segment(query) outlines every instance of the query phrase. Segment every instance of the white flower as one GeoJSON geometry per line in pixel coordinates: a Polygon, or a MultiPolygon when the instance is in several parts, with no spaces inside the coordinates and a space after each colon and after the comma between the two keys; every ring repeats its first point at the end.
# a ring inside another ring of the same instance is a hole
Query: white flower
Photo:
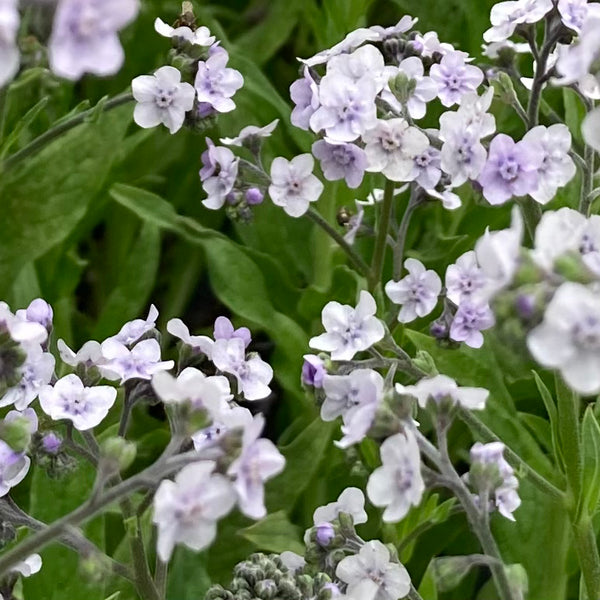
{"type": "MultiPolygon", "coordinates": [[[[600,14],[592,13],[584,20],[577,43],[572,44],[560,52],[556,66],[557,71],[562,77],[555,82],[564,85],[574,83],[580,83],[585,80],[590,73],[596,75],[594,65],[600,55],[600,38],[597,33],[600,26],[600,14]]],[[[593,90],[595,86],[589,86],[589,84],[585,87],[593,90]]]]}
{"type": "Polygon", "coordinates": [[[73,373],[58,380],[53,387],[48,385],[40,390],[39,395],[40,405],[44,412],[54,420],[68,419],[72,422],[74,427],[81,431],[89,430],[99,425],[106,416],[116,400],[117,390],[109,386],[103,386],[85,387],[79,377],[73,373]]]}
{"type": "Polygon", "coordinates": [[[527,340],[528,347],[535,360],[543,366],[558,369],[568,385],[580,394],[587,395],[600,393],[600,297],[589,288],[579,283],[566,282],[559,287],[546,309],[543,322],[529,333],[527,340]]]}
{"type": "Polygon", "coordinates": [[[348,412],[365,404],[378,403],[383,396],[384,381],[382,376],[377,372],[371,369],[356,369],[348,375],[331,375],[325,374],[323,378],[323,387],[326,397],[321,407],[320,416],[325,421],[332,421],[341,416],[344,417],[348,412]]]}
{"type": "Polygon", "coordinates": [[[157,552],[163,562],[169,562],[175,544],[180,543],[194,550],[198,551],[210,545],[216,536],[216,521],[226,515],[235,505],[235,495],[230,482],[222,475],[213,473],[216,464],[211,461],[202,461],[184,467],[177,475],[174,482],[169,480],[162,481],[154,498],[154,513],[153,520],[158,530],[157,552]]]}
{"type": "Polygon", "coordinates": [[[306,213],[311,202],[317,201],[323,190],[323,185],[313,173],[314,159],[310,154],[302,154],[289,161],[282,157],[278,157],[273,160],[271,167],[271,178],[272,182],[269,188],[269,193],[274,204],[282,207],[287,214],[293,217],[300,217],[306,213]]]}
{"type": "Polygon", "coordinates": [[[445,400],[449,400],[471,410],[480,410],[484,409],[487,398],[489,395],[489,391],[483,388],[469,387],[459,387],[454,380],[447,376],[443,375],[438,375],[422,379],[415,385],[404,386],[400,384],[396,384],[396,391],[400,394],[407,394],[415,397],[422,408],[426,408],[428,399],[432,399],[435,403],[445,400]]]}
{"type": "Polygon", "coordinates": [[[235,376],[238,384],[239,393],[243,393],[246,400],[257,400],[267,397],[271,392],[269,385],[273,376],[273,370],[269,364],[264,361],[257,355],[246,356],[244,339],[233,337],[229,339],[217,339],[212,348],[212,361],[219,370],[235,376]]]}
{"type": "Polygon", "coordinates": [[[599,153],[600,151],[600,108],[596,108],[588,113],[584,119],[581,126],[582,134],[586,143],[599,153]]]}
{"type": "Polygon", "coordinates": [[[236,429],[244,429],[252,422],[253,418],[252,413],[247,409],[243,407],[220,402],[214,402],[212,398],[204,398],[203,402],[212,419],[212,424],[205,428],[196,432],[191,436],[194,446],[197,451],[201,451],[209,447],[219,456],[223,455],[226,452],[215,443],[230,431],[236,429]]]}
{"type": "Polygon", "coordinates": [[[419,317],[424,317],[433,311],[437,303],[442,286],[439,276],[432,270],[426,270],[423,264],[415,259],[409,258],[403,263],[409,274],[399,281],[388,281],[385,286],[385,292],[392,302],[402,306],[398,316],[398,321],[402,323],[408,323],[419,317]]]}
{"type": "Polygon", "coordinates": [[[383,173],[387,178],[393,181],[412,181],[418,176],[418,172],[414,165],[414,159],[425,151],[429,144],[427,136],[415,127],[409,126],[406,120],[399,118],[394,118],[387,120],[378,120],[375,126],[363,135],[368,164],[367,171],[383,173]]]}
{"type": "Polygon", "coordinates": [[[266,515],[266,509],[264,505],[264,482],[278,474],[282,471],[285,465],[285,459],[276,447],[270,440],[259,437],[264,427],[264,416],[259,414],[254,417],[254,420],[245,427],[242,440],[242,450],[240,456],[232,463],[227,472],[231,476],[235,477],[234,486],[238,496],[239,509],[246,515],[254,519],[260,519],[266,515]]]}
{"type": "Polygon", "coordinates": [[[263,138],[270,137],[272,133],[278,124],[279,119],[276,119],[264,127],[250,126],[244,127],[236,137],[232,138],[220,138],[220,142],[226,145],[242,147],[246,141],[252,138],[263,138]]]}
{"type": "Polygon", "coordinates": [[[385,522],[398,522],[405,516],[412,505],[417,506],[420,502],[425,488],[420,469],[420,454],[416,439],[413,433],[408,429],[403,433],[399,433],[386,439],[381,446],[380,450],[382,465],[371,474],[367,486],[368,497],[375,506],[386,507],[382,517],[385,522]]]}
{"type": "Polygon", "coordinates": [[[176,378],[166,371],[160,371],[152,376],[152,387],[160,399],[166,404],[177,404],[188,403],[195,409],[205,409],[221,413],[227,405],[228,401],[233,398],[228,379],[223,376],[207,376],[201,371],[192,367],[187,367],[176,378]]]}
{"type": "Polygon", "coordinates": [[[131,345],[148,332],[155,328],[157,319],[159,314],[157,308],[152,304],[146,319],[136,319],[129,322],[125,323],[117,334],[106,339],[114,340],[126,345],[131,345]]]}
{"type": "Polygon", "coordinates": [[[154,24],[155,31],[164,37],[173,38],[180,38],[192,44],[205,47],[210,46],[215,42],[215,37],[211,35],[209,29],[203,25],[192,31],[188,26],[182,26],[174,28],[167,24],[159,18],[156,18],[154,24]]]}
{"type": "Polygon", "coordinates": [[[0,302],[0,323],[3,323],[7,328],[11,338],[16,342],[23,344],[28,347],[43,344],[48,339],[48,332],[45,326],[38,322],[27,319],[25,314],[20,311],[16,311],[20,314],[13,314],[10,310],[9,306],[4,302],[0,302]]]}
{"type": "Polygon", "coordinates": [[[42,560],[39,554],[33,554],[29,556],[24,560],[18,563],[13,567],[10,570],[18,573],[24,577],[28,577],[39,572],[42,566],[42,560]]]}
{"type": "Polygon", "coordinates": [[[80,364],[87,366],[98,365],[104,362],[100,343],[96,341],[87,341],[76,354],[61,338],[57,342],[57,346],[62,361],[71,366],[75,367],[80,364]]]}
{"type": "Polygon", "coordinates": [[[347,585],[347,596],[356,599],[389,600],[397,600],[406,596],[410,589],[410,576],[403,565],[390,561],[390,554],[388,548],[378,540],[371,540],[362,546],[358,555],[348,556],[340,561],[336,569],[336,576],[347,585]]]}
{"type": "Polygon", "coordinates": [[[134,120],[141,128],[152,128],[162,123],[168,128],[171,134],[175,133],[182,127],[186,112],[192,110],[194,104],[195,92],[194,88],[191,84],[181,81],[181,74],[179,70],[170,66],[160,67],[152,76],[143,75],[136,78],[131,82],[134,99],[138,102],[134,110],[134,120]]]}
{"type": "Polygon", "coordinates": [[[101,350],[105,361],[99,368],[104,377],[112,380],[120,379],[122,383],[130,379],[138,378],[150,380],[155,372],[171,369],[174,365],[174,361],[161,361],[161,352],[159,343],[154,339],[143,340],[130,349],[119,341],[108,339],[101,344],[101,350]]]}
{"type": "Polygon", "coordinates": [[[485,42],[494,42],[503,41],[512,36],[518,24],[527,23],[534,23],[542,19],[545,14],[552,10],[553,6],[552,0],[512,0],[498,3],[492,6],[490,17],[492,28],[488,29],[483,35],[485,42]]]}
{"type": "Polygon", "coordinates": [[[336,302],[329,302],[322,311],[322,320],[326,333],[312,338],[309,342],[309,347],[330,352],[332,360],[351,360],[357,352],[366,350],[385,336],[385,330],[382,322],[374,316],[378,308],[372,295],[365,291],[361,291],[359,301],[356,308],[336,302]]]}
{"type": "Polygon", "coordinates": [[[18,10],[18,0],[0,0],[0,87],[6,84],[17,72],[19,68],[20,55],[17,40],[20,18],[18,10]]]}
{"type": "Polygon", "coordinates": [[[319,507],[313,512],[313,519],[314,525],[333,521],[341,513],[351,514],[355,525],[367,522],[367,514],[364,509],[365,498],[363,492],[359,488],[353,487],[349,487],[344,490],[335,502],[328,503],[327,505],[319,507]]]}
{"type": "Polygon", "coordinates": [[[375,46],[368,44],[359,48],[350,54],[341,54],[331,58],[327,66],[327,75],[339,74],[344,76],[355,82],[364,81],[362,77],[368,77],[375,84],[375,88],[377,92],[381,91],[386,81],[386,69],[383,55],[375,46]]]}
{"type": "Polygon", "coordinates": [[[185,344],[202,353],[211,358],[214,341],[207,336],[195,336],[190,334],[189,329],[183,322],[181,319],[175,318],[167,321],[167,331],[172,335],[180,339],[185,344]]]}
{"type": "Polygon", "coordinates": [[[485,297],[485,293],[487,280],[482,270],[478,265],[476,255],[474,251],[468,251],[459,257],[455,263],[448,266],[445,277],[446,295],[448,299],[458,306],[465,300],[469,300],[481,296],[485,297]]]}
{"type": "Polygon", "coordinates": [[[4,496],[9,492],[11,488],[15,486],[23,480],[27,474],[32,460],[22,452],[16,452],[4,441],[0,439],[0,497],[4,496]]]}

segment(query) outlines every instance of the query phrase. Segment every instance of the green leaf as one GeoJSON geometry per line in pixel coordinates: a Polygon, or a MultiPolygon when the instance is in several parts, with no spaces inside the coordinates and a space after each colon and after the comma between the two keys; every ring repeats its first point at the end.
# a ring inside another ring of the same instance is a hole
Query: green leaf
{"type": "Polygon", "coordinates": [[[564,460],[560,448],[559,441],[558,418],[558,412],[553,398],[547,387],[538,374],[534,371],[532,371],[534,376],[535,382],[549,417],[551,432],[552,446],[556,462],[561,466],[561,469],[564,473],[564,460]]]}
{"type": "Polygon", "coordinates": [[[600,426],[597,421],[592,407],[588,406],[585,412],[582,425],[582,439],[583,471],[582,492],[584,507],[589,515],[594,515],[597,511],[600,498],[600,426]]]}
{"type": "Polygon", "coordinates": [[[301,528],[292,524],[287,517],[285,511],[282,510],[271,514],[247,528],[242,529],[238,534],[254,544],[259,551],[267,552],[280,553],[286,551],[292,551],[300,554],[304,554],[304,544],[300,542],[301,538],[301,528]]]}
{"type": "Polygon", "coordinates": [[[423,600],[438,600],[438,596],[435,578],[433,574],[433,561],[429,563],[429,564],[421,580],[418,590],[419,594],[423,600]]]}
{"type": "Polygon", "coordinates": [[[124,106],[102,115],[99,123],[93,124],[86,123],[74,128],[49,144],[38,153],[21,162],[3,174],[0,183],[0,197],[3,208],[3,217],[0,223],[0,296],[6,296],[14,279],[25,265],[46,253],[51,248],[66,238],[85,215],[88,205],[101,189],[111,167],[114,147],[119,145],[131,118],[131,107],[124,106]]]}
{"type": "Polygon", "coordinates": [[[198,600],[203,598],[211,584],[211,580],[206,568],[206,558],[203,552],[199,554],[181,546],[175,549],[174,555],[169,565],[168,578],[167,598],[175,600],[198,600]]]}

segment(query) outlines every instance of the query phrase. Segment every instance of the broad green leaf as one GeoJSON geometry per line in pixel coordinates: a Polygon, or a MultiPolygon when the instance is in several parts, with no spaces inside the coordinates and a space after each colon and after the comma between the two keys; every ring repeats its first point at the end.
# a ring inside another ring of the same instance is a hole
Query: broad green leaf
{"type": "Polygon", "coordinates": [[[175,549],[174,555],[169,565],[168,576],[167,600],[201,600],[212,583],[206,568],[206,557],[205,553],[196,553],[182,546],[180,546],[175,549]]]}
{"type": "Polygon", "coordinates": [[[590,515],[595,514],[598,508],[598,504],[600,500],[600,427],[591,406],[588,406],[585,412],[582,424],[582,452],[583,464],[582,499],[584,503],[583,509],[590,515]]]}
{"type": "Polygon", "coordinates": [[[280,553],[286,551],[292,551],[300,554],[304,553],[304,544],[300,542],[302,533],[299,527],[291,523],[288,518],[285,511],[282,510],[268,515],[263,519],[250,526],[243,529],[238,534],[254,544],[259,551],[276,553],[280,553]]]}

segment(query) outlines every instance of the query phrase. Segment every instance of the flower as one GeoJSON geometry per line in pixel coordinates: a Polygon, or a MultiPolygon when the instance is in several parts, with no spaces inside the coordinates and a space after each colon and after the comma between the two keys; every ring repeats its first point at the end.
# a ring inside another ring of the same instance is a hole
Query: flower
{"type": "Polygon", "coordinates": [[[397,600],[406,597],[410,589],[410,577],[403,565],[390,561],[390,554],[388,548],[378,540],[372,540],[364,544],[357,555],[347,556],[338,563],[336,570],[336,576],[347,585],[347,597],[355,599],[397,600]]]}
{"type": "Polygon", "coordinates": [[[600,108],[596,108],[588,113],[585,117],[582,123],[581,130],[584,139],[586,143],[599,153],[600,151],[600,108]]]}
{"type": "Polygon", "coordinates": [[[229,57],[225,49],[217,47],[206,61],[199,61],[194,85],[199,103],[208,105],[218,112],[223,113],[229,112],[235,109],[235,102],[230,98],[243,86],[244,80],[242,76],[237,70],[226,67],[229,57]]]}
{"type": "Polygon", "coordinates": [[[200,178],[202,182],[203,188],[207,194],[207,198],[202,201],[203,205],[212,210],[218,210],[224,205],[228,196],[233,190],[238,174],[239,160],[230,149],[222,146],[216,147],[210,138],[206,138],[207,145],[207,149],[202,155],[202,160],[203,166],[200,172],[200,178]]]}
{"type": "Polygon", "coordinates": [[[12,572],[16,572],[24,577],[28,577],[40,571],[42,566],[42,560],[39,554],[32,554],[24,560],[19,562],[9,570],[12,572]]]}
{"type": "Polygon", "coordinates": [[[75,367],[79,365],[92,366],[98,366],[104,362],[100,343],[96,341],[89,341],[85,343],[77,353],[73,352],[61,338],[57,342],[57,346],[62,361],[71,366],[75,367]]]}
{"type": "Polygon", "coordinates": [[[310,127],[316,134],[324,129],[326,137],[336,142],[350,142],[355,140],[376,124],[377,120],[377,113],[375,99],[378,91],[376,83],[369,74],[365,75],[357,81],[340,73],[334,72],[323,77],[319,86],[319,97],[320,105],[310,118],[310,127]]]}
{"type": "Polygon", "coordinates": [[[382,322],[374,316],[377,308],[373,295],[366,291],[361,291],[359,301],[356,308],[336,302],[329,302],[322,311],[322,321],[326,332],[309,340],[309,347],[330,352],[332,360],[351,360],[357,352],[366,350],[385,336],[385,330],[382,322]]]}
{"type": "Polygon", "coordinates": [[[238,384],[238,392],[243,393],[246,400],[257,400],[267,397],[271,392],[269,385],[273,376],[273,370],[269,364],[264,361],[257,355],[251,354],[246,358],[245,341],[237,337],[233,337],[229,339],[217,339],[212,348],[212,361],[219,370],[234,375],[238,384]]]}
{"type": "Polygon", "coordinates": [[[264,417],[259,413],[244,429],[241,454],[230,466],[227,473],[235,478],[234,487],[237,494],[239,507],[243,514],[254,519],[260,519],[266,515],[266,509],[264,505],[264,482],[278,474],[282,471],[285,465],[285,459],[270,440],[259,437],[264,427],[264,417]]]}
{"type": "Polygon", "coordinates": [[[167,324],[167,331],[172,335],[178,338],[186,345],[191,347],[195,350],[204,354],[210,358],[212,353],[213,340],[207,336],[194,336],[190,334],[189,329],[183,322],[181,319],[176,318],[168,320],[167,324]]]}
{"type": "Polygon", "coordinates": [[[130,349],[119,341],[108,339],[101,344],[101,349],[105,362],[99,367],[102,374],[107,378],[112,380],[120,378],[122,384],[128,380],[137,378],[149,380],[158,371],[171,369],[174,365],[174,361],[161,361],[160,344],[154,339],[143,340],[130,349]]]}
{"type": "Polygon", "coordinates": [[[211,46],[215,41],[215,37],[210,34],[210,30],[205,26],[201,26],[192,31],[192,29],[186,26],[181,26],[174,28],[167,24],[159,18],[156,18],[154,24],[155,31],[161,35],[178,41],[183,40],[191,44],[206,47],[211,46]]]}
{"type": "Polygon", "coordinates": [[[477,263],[476,253],[473,251],[468,251],[459,257],[455,263],[448,266],[446,272],[445,280],[446,292],[446,297],[458,306],[465,300],[469,300],[482,294],[486,288],[487,280],[482,270],[477,263]]]}
{"type": "Polygon", "coordinates": [[[236,137],[232,138],[220,138],[220,142],[226,145],[236,146],[241,147],[250,143],[254,139],[260,139],[270,137],[280,119],[276,119],[264,127],[250,126],[244,127],[236,137]]]}
{"type": "Polygon", "coordinates": [[[430,69],[430,76],[438,86],[437,94],[441,102],[444,106],[448,107],[461,102],[461,97],[467,93],[475,91],[479,85],[483,82],[483,73],[479,68],[472,65],[465,64],[465,58],[462,52],[450,52],[444,55],[440,63],[432,65],[430,69]]]}
{"type": "Polygon", "coordinates": [[[37,323],[49,330],[52,328],[53,310],[51,306],[44,300],[40,298],[36,298],[30,303],[27,309],[20,309],[15,312],[16,317],[24,321],[32,323],[37,323]]]}
{"type": "Polygon", "coordinates": [[[385,293],[392,302],[402,306],[398,316],[398,321],[402,323],[408,323],[419,317],[423,317],[432,312],[436,305],[442,288],[441,280],[435,271],[426,269],[422,263],[415,259],[409,258],[403,263],[409,274],[399,281],[388,281],[385,286],[385,293]]]}
{"type": "Polygon", "coordinates": [[[282,157],[278,157],[273,160],[271,167],[271,184],[269,188],[269,194],[274,204],[282,207],[287,214],[293,217],[299,217],[306,213],[311,202],[317,201],[323,190],[323,185],[313,173],[314,159],[310,154],[302,154],[289,161],[282,157]]]}
{"type": "Polygon", "coordinates": [[[441,155],[440,150],[432,146],[428,146],[423,152],[414,158],[414,168],[417,173],[415,181],[426,190],[433,190],[440,180],[441,176],[441,155]]]}
{"type": "Polygon", "coordinates": [[[240,338],[244,343],[247,348],[251,341],[251,333],[249,329],[245,327],[241,327],[236,330],[230,320],[226,317],[220,315],[215,321],[213,333],[215,340],[223,339],[228,340],[234,338],[240,338]]]}
{"type": "Polygon", "coordinates": [[[295,126],[304,130],[308,130],[310,126],[310,118],[318,108],[320,104],[319,99],[319,88],[311,75],[309,67],[305,66],[303,72],[303,77],[293,82],[290,87],[290,96],[295,105],[291,115],[291,123],[295,126]]]}
{"type": "Polygon", "coordinates": [[[315,157],[321,161],[321,168],[326,179],[330,181],[345,179],[347,186],[353,189],[358,187],[362,182],[367,163],[367,158],[364,150],[352,143],[337,143],[326,140],[319,140],[312,145],[312,152],[315,157]]]}
{"type": "Polygon", "coordinates": [[[593,11],[597,14],[597,7],[592,4],[588,4],[587,0],[558,0],[557,7],[561,17],[563,24],[578,33],[580,33],[584,23],[589,14],[593,11]]]}
{"type": "Polygon", "coordinates": [[[564,186],[575,176],[576,170],[575,164],[568,154],[571,148],[571,135],[566,125],[562,124],[554,124],[549,127],[537,126],[527,132],[522,141],[531,142],[542,154],[542,160],[537,172],[538,178],[538,185],[533,191],[529,192],[530,196],[541,204],[546,204],[554,197],[558,188],[564,186]]]}
{"type": "Polygon", "coordinates": [[[480,331],[488,329],[495,324],[494,314],[488,304],[468,300],[461,303],[453,319],[450,330],[450,338],[455,341],[462,341],[472,348],[480,348],[483,344],[483,336],[480,331]]]}
{"type": "Polygon", "coordinates": [[[385,522],[396,522],[401,520],[407,513],[411,505],[419,505],[425,488],[420,469],[420,454],[415,435],[407,428],[404,433],[398,433],[386,439],[382,444],[380,450],[382,465],[373,472],[369,478],[367,485],[367,493],[370,500],[375,506],[386,507],[382,517],[385,522]]]}
{"type": "Polygon", "coordinates": [[[44,412],[54,420],[68,419],[72,422],[74,427],[80,431],[89,430],[99,425],[106,416],[116,400],[117,390],[109,386],[103,386],[85,387],[79,377],[73,373],[58,380],[53,386],[47,385],[42,388],[39,393],[40,406],[44,412]]]}
{"type": "Polygon", "coordinates": [[[512,36],[518,24],[529,23],[534,23],[540,20],[553,8],[553,4],[552,0],[513,0],[498,3],[492,6],[490,17],[492,28],[488,29],[483,35],[485,41],[489,43],[503,41],[512,36]]]}
{"type": "Polygon", "coordinates": [[[17,43],[17,36],[20,20],[18,9],[18,0],[0,0],[0,87],[4,85],[13,78],[19,69],[20,55],[19,49],[17,43]]]}
{"type": "Polygon", "coordinates": [[[558,369],[567,384],[580,394],[589,395],[600,393],[600,297],[589,288],[579,283],[565,282],[558,289],[545,310],[543,322],[528,334],[527,345],[534,359],[543,366],[558,369]]]}
{"type": "Polygon", "coordinates": [[[119,70],[124,60],[124,54],[117,33],[135,19],[139,9],[139,0],[59,0],[54,19],[53,27],[48,49],[50,66],[53,72],[68,79],[77,80],[87,73],[103,76],[112,75],[119,70]]]}
{"type": "Polygon", "coordinates": [[[319,356],[311,354],[306,354],[304,357],[304,361],[302,369],[301,380],[304,385],[320,388],[323,386],[323,381],[326,371],[324,363],[319,356]]]}
{"type": "Polygon", "coordinates": [[[30,458],[22,452],[16,452],[4,441],[0,439],[0,497],[5,496],[10,490],[24,479],[28,472],[31,462],[30,458]]]}
{"type": "Polygon", "coordinates": [[[336,519],[340,513],[350,514],[355,525],[367,522],[368,517],[364,509],[365,500],[363,492],[359,488],[353,487],[349,487],[344,490],[335,502],[328,503],[327,505],[319,507],[313,512],[313,521],[316,526],[322,523],[329,523],[336,519]]]}
{"type": "Polygon", "coordinates": [[[45,326],[35,321],[29,319],[20,311],[18,315],[11,312],[8,305],[4,302],[0,302],[0,325],[7,329],[10,336],[14,341],[28,347],[38,345],[45,343],[48,337],[48,331],[45,326]]]}
{"type": "Polygon", "coordinates": [[[428,399],[430,399],[437,403],[444,400],[449,400],[454,404],[458,404],[465,408],[472,410],[481,410],[485,408],[485,404],[489,393],[487,389],[472,387],[459,387],[454,380],[447,376],[443,375],[438,375],[422,379],[415,385],[404,386],[400,384],[396,384],[396,391],[400,394],[407,394],[415,397],[422,408],[426,408],[428,399]]]}
{"type": "Polygon", "coordinates": [[[230,512],[235,503],[235,496],[230,482],[222,475],[214,473],[215,463],[211,461],[201,461],[186,466],[176,475],[175,481],[163,480],[160,484],[154,498],[154,512],[153,519],[158,531],[157,552],[163,562],[169,562],[175,544],[181,543],[194,550],[198,551],[210,545],[216,536],[216,521],[230,512]]]}
{"type": "Polygon", "coordinates": [[[413,181],[419,173],[414,164],[414,159],[425,151],[429,145],[428,137],[415,127],[409,126],[407,121],[401,118],[395,118],[387,120],[378,120],[373,128],[369,129],[363,137],[368,164],[367,171],[383,173],[387,178],[393,181],[413,181]]]}
{"type": "Polygon", "coordinates": [[[361,47],[349,54],[341,54],[333,57],[329,60],[326,71],[327,75],[340,74],[356,82],[360,81],[366,77],[370,78],[376,86],[377,93],[382,90],[388,77],[389,69],[386,68],[384,58],[381,52],[374,45],[368,44],[361,47]]]}
{"type": "Polygon", "coordinates": [[[481,144],[480,131],[470,127],[461,119],[456,117],[456,112],[446,112],[440,118],[440,136],[443,141],[441,152],[441,169],[450,176],[453,186],[458,186],[470,179],[476,179],[483,169],[486,163],[487,153],[485,147],[481,144]],[[444,119],[447,114],[448,118],[444,119]]]}
{"type": "Polygon", "coordinates": [[[159,314],[155,305],[151,305],[148,315],[146,319],[136,319],[125,323],[117,334],[106,339],[114,340],[125,345],[130,345],[137,341],[147,333],[155,328],[157,319],[159,314]]]}
{"type": "Polygon", "coordinates": [[[162,123],[168,128],[171,134],[176,133],[182,126],[185,119],[185,114],[193,108],[195,95],[195,91],[192,85],[181,81],[181,74],[179,70],[170,66],[162,66],[152,76],[144,75],[135,78],[132,82],[132,93],[137,102],[134,112],[134,120],[141,128],[152,128],[162,123]]]}

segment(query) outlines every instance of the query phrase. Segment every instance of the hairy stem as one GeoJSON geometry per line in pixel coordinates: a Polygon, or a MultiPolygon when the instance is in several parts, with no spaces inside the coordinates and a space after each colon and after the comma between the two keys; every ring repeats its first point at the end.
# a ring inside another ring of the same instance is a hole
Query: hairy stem
{"type": "Polygon", "coordinates": [[[381,205],[378,227],[369,280],[369,287],[370,291],[374,290],[380,282],[383,270],[387,238],[390,226],[395,187],[395,183],[386,179],[383,199],[381,205]]]}
{"type": "Polygon", "coordinates": [[[600,558],[596,541],[596,537],[591,518],[586,517],[573,524],[574,542],[582,572],[582,576],[587,590],[587,595],[589,599],[600,598],[600,558]]]}
{"type": "Polygon", "coordinates": [[[408,204],[401,220],[395,244],[393,250],[393,277],[394,281],[400,280],[402,275],[404,253],[406,240],[407,235],[411,219],[416,209],[421,203],[420,195],[416,186],[412,186],[408,204]]]}

